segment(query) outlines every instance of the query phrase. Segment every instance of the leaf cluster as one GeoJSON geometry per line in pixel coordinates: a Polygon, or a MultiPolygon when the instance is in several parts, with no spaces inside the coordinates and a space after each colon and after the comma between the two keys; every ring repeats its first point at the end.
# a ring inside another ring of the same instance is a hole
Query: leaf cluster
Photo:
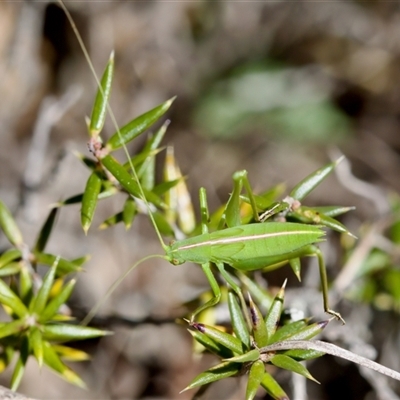
{"type": "Polygon", "coordinates": [[[0,202],[0,227],[12,246],[0,255],[0,303],[8,316],[9,322],[0,322],[0,337],[2,349],[0,355],[0,373],[11,363],[15,353],[19,352],[11,380],[11,389],[16,391],[21,381],[29,356],[34,356],[40,367],[44,364],[71,383],[82,387],[86,385],[75,372],[65,364],[63,360],[80,361],[88,359],[87,354],[62,344],[66,342],[97,337],[108,334],[108,332],[88,327],[80,326],[71,323],[72,319],[65,304],[69,298],[75,286],[75,279],[67,279],[71,273],[80,271],[82,265],[88,257],[82,257],[75,260],[68,260],[44,251],[55,222],[58,210],[53,208],[40,231],[32,250],[24,243],[23,236],[10,212],[4,203],[0,202]],[[37,271],[38,265],[44,265],[50,267],[42,280],[37,271]]]}
{"type": "Polygon", "coordinates": [[[197,342],[204,346],[207,350],[221,358],[221,363],[203,372],[194,379],[184,390],[190,389],[209,384],[228,377],[246,375],[247,379],[246,400],[252,400],[261,386],[274,399],[288,399],[289,397],[271,374],[271,366],[297,373],[315,381],[301,361],[319,357],[325,353],[313,350],[293,349],[263,353],[261,351],[263,347],[284,341],[299,340],[309,340],[321,332],[327,325],[329,321],[310,323],[306,320],[291,321],[284,325],[279,325],[283,311],[284,291],[285,283],[273,300],[267,314],[263,316],[256,304],[250,298],[248,311],[241,308],[233,293],[229,291],[228,298],[229,311],[232,324],[232,332],[227,332],[212,326],[200,323],[191,323],[189,331],[197,342]]]}

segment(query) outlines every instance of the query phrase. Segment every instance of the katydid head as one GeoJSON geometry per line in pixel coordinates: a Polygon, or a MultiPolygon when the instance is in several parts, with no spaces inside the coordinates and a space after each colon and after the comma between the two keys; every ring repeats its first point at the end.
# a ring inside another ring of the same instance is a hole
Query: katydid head
{"type": "Polygon", "coordinates": [[[179,251],[178,251],[171,246],[165,246],[164,251],[165,249],[166,256],[165,254],[165,259],[173,265],[180,265],[186,262],[186,260],[181,257],[179,251]]]}

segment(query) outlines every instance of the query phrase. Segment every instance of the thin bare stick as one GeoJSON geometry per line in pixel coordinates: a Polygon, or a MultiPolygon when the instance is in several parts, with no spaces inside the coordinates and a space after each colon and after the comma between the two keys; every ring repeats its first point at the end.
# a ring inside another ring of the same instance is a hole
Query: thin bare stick
{"type": "Polygon", "coordinates": [[[341,348],[333,344],[317,340],[288,340],[275,343],[260,349],[260,353],[264,354],[276,351],[295,349],[312,350],[320,351],[330,355],[337,356],[373,370],[397,380],[400,381],[400,373],[389,368],[381,365],[364,357],[355,354],[347,350],[341,348]]]}

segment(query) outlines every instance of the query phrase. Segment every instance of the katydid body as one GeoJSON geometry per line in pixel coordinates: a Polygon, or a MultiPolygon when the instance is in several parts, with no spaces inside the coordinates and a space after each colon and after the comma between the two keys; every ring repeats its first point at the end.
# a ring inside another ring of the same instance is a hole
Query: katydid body
{"type": "Polygon", "coordinates": [[[177,265],[187,262],[192,262],[202,264],[207,262],[220,263],[225,263],[238,270],[245,271],[257,270],[267,266],[293,258],[292,252],[297,253],[305,246],[321,241],[324,234],[320,227],[295,223],[270,222],[272,223],[258,223],[239,226],[201,235],[175,242],[166,248],[167,258],[172,264],[177,265]]]}
{"type": "Polygon", "coordinates": [[[166,252],[166,259],[174,265],[178,265],[188,262],[197,263],[201,265],[214,293],[214,297],[196,310],[192,315],[192,320],[200,312],[220,302],[221,290],[212,272],[210,263],[214,263],[221,274],[237,294],[244,306],[244,301],[241,290],[224,268],[224,264],[228,264],[233,268],[241,271],[264,270],[273,269],[283,262],[299,262],[299,258],[305,256],[317,256],[322,288],[324,310],[344,323],[344,321],[338,313],[329,308],[328,291],[328,284],[325,265],[321,252],[314,244],[323,240],[324,232],[320,226],[295,223],[267,222],[243,225],[200,235],[175,242],[164,248],[166,252]]]}

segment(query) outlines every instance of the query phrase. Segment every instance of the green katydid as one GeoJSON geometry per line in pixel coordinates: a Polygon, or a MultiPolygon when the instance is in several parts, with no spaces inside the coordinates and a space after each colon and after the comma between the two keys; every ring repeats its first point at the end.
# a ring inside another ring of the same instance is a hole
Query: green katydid
{"type": "MultiPolygon", "coordinates": [[[[328,285],[324,261],[320,251],[314,244],[322,240],[324,233],[321,226],[301,223],[259,222],[256,203],[245,172],[239,173],[234,176],[235,187],[226,207],[225,219],[228,227],[208,234],[207,221],[208,213],[205,198],[205,191],[201,189],[202,223],[202,234],[186,239],[176,241],[170,245],[165,244],[157,227],[144,190],[141,185],[132,162],[130,166],[133,176],[108,154],[121,145],[128,155],[123,137],[108,102],[108,97],[111,83],[112,68],[108,68],[108,78],[103,80],[105,88],[101,84],[95,73],[89,57],[77,30],[74,30],[98,83],[99,92],[96,98],[97,112],[92,114],[90,125],[91,139],[90,148],[98,160],[120,183],[131,195],[133,190],[136,197],[141,197],[147,207],[150,218],[166,255],[152,255],[144,258],[162,257],[175,265],[190,262],[201,264],[215,296],[194,312],[192,318],[201,311],[218,303],[221,295],[220,288],[211,270],[211,263],[215,264],[222,275],[243,301],[241,290],[224,268],[225,263],[237,270],[246,271],[274,268],[285,262],[290,262],[294,270],[298,271],[299,257],[312,255],[318,258],[322,287],[324,310],[344,322],[340,315],[329,308],[328,297],[328,285]],[[242,184],[245,185],[256,223],[240,225],[238,214],[238,206],[242,184]],[[104,123],[107,108],[118,135],[113,147],[103,147],[98,135],[104,123]]],[[[320,173],[315,173],[292,191],[292,199],[297,200],[302,198],[324,178],[337,164],[333,162],[320,173]]],[[[291,207],[290,203],[283,201],[267,209],[263,216],[269,217],[277,212],[290,211],[291,207]]],[[[127,274],[145,259],[142,259],[131,267],[109,290],[104,299],[106,299],[127,274]]],[[[89,313],[84,322],[88,321],[99,307],[99,305],[89,313]]],[[[60,3],[74,27],[73,21],[61,0],[60,3]]],[[[114,64],[112,55],[109,66],[114,64]]],[[[165,111],[173,100],[166,105],[165,111]]]]}
{"type": "MultiPolygon", "coordinates": [[[[194,311],[191,320],[200,312],[218,303],[221,296],[221,290],[211,270],[211,263],[215,264],[221,274],[237,294],[243,305],[244,301],[240,288],[225,269],[224,264],[228,264],[233,268],[240,271],[265,270],[277,268],[289,262],[298,277],[299,258],[305,256],[317,256],[322,288],[324,310],[344,323],[341,315],[329,308],[327,276],[323,257],[321,252],[315,244],[323,240],[324,232],[321,225],[309,225],[301,223],[265,222],[259,222],[234,226],[239,222],[234,220],[239,211],[234,209],[244,182],[249,198],[250,204],[254,205],[253,212],[254,218],[258,220],[257,210],[255,206],[256,202],[244,170],[234,175],[235,189],[228,202],[224,216],[229,227],[209,233],[207,228],[208,212],[204,188],[200,189],[200,201],[202,213],[202,234],[185,239],[176,241],[167,246],[164,242],[150,211],[149,215],[166,255],[152,255],[145,258],[158,257],[166,259],[173,265],[177,265],[189,262],[200,264],[211,286],[214,297],[194,311]]],[[[337,162],[327,165],[309,176],[291,191],[291,195],[298,197],[303,197],[332,171],[337,162]],[[304,190],[307,185],[311,186],[308,190],[304,190]]],[[[276,204],[262,214],[270,216],[279,211],[289,212],[291,208],[287,200],[276,204]]],[[[135,268],[143,259],[129,269],[109,290],[105,297],[106,299],[131,270],[135,268]]],[[[92,317],[99,307],[95,307],[88,316],[85,322],[92,317]]]]}
{"type": "MultiPolygon", "coordinates": [[[[233,268],[240,271],[246,271],[274,269],[289,262],[299,278],[299,258],[303,256],[317,256],[322,287],[324,310],[344,323],[341,315],[329,308],[327,275],[324,260],[321,252],[315,244],[323,240],[324,232],[320,226],[295,223],[269,222],[255,223],[235,226],[209,233],[207,229],[208,212],[205,191],[202,187],[200,191],[200,201],[202,212],[202,234],[186,239],[174,242],[170,246],[162,245],[166,253],[165,258],[175,266],[187,262],[193,262],[201,265],[215,296],[193,313],[192,318],[201,311],[218,303],[221,295],[220,288],[211,270],[210,263],[215,264],[221,274],[238,295],[244,304],[240,289],[225,270],[224,264],[228,264],[233,268]]],[[[225,214],[227,224],[232,225],[239,222],[231,215],[230,203],[237,203],[233,195],[239,196],[243,184],[245,185],[253,211],[254,218],[258,220],[254,197],[248,180],[246,171],[241,171],[234,174],[235,188],[227,204],[225,214]]],[[[303,189],[309,185],[313,187],[321,181],[334,167],[337,163],[331,163],[308,177],[292,190],[291,194],[298,195],[298,188],[303,189]]],[[[283,201],[274,205],[262,214],[275,212],[291,208],[287,202],[283,201]]],[[[308,194],[308,190],[300,196],[308,194]]]]}

